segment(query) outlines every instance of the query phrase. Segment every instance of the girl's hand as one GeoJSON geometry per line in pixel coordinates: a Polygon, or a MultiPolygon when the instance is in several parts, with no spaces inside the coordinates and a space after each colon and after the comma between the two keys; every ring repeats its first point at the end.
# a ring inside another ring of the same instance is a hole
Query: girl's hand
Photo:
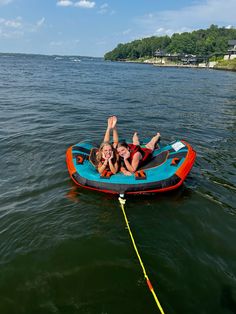
{"type": "Polygon", "coordinates": [[[125,161],[127,159],[130,157],[130,151],[127,151],[123,157],[125,161]]]}
{"type": "Polygon", "coordinates": [[[114,155],[112,150],[111,155],[108,159],[109,161],[112,160],[112,159],[114,155]]]}
{"type": "Polygon", "coordinates": [[[102,158],[106,160],[108,160],[110,157],[111,156],[104,153],[102,153],[102,158]]]}
{"type": "Polygon", "coordinates": [[[130,176],[132,175],[132,173],[126,170],[123,172],[125,174],[123,175],[130,176]]]}

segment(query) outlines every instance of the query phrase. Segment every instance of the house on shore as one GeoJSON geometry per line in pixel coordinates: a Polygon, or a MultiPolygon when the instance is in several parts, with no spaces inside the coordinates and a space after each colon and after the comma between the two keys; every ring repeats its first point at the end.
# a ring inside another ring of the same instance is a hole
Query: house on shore
{"type": "Polygon", "coordinates": [[[236,58],[236,40],[229,40],[228,43],[228,54],[224,56],[224,60],[231,60],[236,58]]]}

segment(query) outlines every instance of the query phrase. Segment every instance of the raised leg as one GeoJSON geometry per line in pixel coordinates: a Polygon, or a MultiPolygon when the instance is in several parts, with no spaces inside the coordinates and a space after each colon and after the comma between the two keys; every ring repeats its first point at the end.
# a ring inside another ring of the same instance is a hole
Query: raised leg
{"type": "Polygon", "coordinates": [[[139,133],[135,132],[132,139],[133,143],[133,145],[140,145],[139,136],[138,138],[138,134],[139,133]]]}
{"type": "Polygon", "coordinates": [[[104,136],[104,140],[102,141],[106,142],[110,142],[110,131],[112,128],[113,121],[113,117],[109,117],[107,121],[107,128],[104,136]]]}
{"type": "Polygon", "coordinates": [[[158,141],[160,137],[160,133],[157,133],[150,141],[150,142],[145,145],[145,147],[152,150],[152,152],[155,148],[155,146],[158,141]]]}
{"type": "Polygon", "coordinates": [[[114,116],[112,118],[113,137],[113,147],[116,148],[118,144],[119,141],[117,128],[116,126],[117,122],[117,118],[118,117],[114,116]]]}

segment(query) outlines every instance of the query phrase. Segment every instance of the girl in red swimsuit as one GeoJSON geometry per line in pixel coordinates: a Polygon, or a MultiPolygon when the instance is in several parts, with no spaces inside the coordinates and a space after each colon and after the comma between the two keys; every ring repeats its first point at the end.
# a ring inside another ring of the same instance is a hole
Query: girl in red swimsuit
{"type": "Polygon", "coordinates": [[[131,175],[140,167],[151,158],[153,150],[155,149],[155,146],[158,141],[160,137],[160,133],[157,133],[150,141],[150,142],[145,145],[145,148],[139,147],[140,143],[138,137],[137,132],[135,132],[133,138],[133,144],[122,143],[118,143],[117,147],[117,151],[120,157],[122,157],[124,161],[122,166],[121,167],[120,171],[126,175],[131,175]]]}

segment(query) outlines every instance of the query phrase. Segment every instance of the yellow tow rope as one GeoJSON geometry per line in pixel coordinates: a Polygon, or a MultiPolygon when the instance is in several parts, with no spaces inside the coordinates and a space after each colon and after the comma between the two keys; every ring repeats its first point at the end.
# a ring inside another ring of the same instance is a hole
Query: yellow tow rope
{"type": "Polygon", "coordinates": [[[120,197],[119,196],[119,200],[124,217],[126,224],[128,230],[133,244],[134,249],[138,258],[143,271],[143,273],[150,291],[151,291],[152,294],[159,309],[162,314],[165,314],[160,303],[158,299],[151,283],[149,279],[142,261],[140,256],[133,236],[131,231],[127,217],[125,211],[124,206],[126,201],[124,198],[120,197]]]}

